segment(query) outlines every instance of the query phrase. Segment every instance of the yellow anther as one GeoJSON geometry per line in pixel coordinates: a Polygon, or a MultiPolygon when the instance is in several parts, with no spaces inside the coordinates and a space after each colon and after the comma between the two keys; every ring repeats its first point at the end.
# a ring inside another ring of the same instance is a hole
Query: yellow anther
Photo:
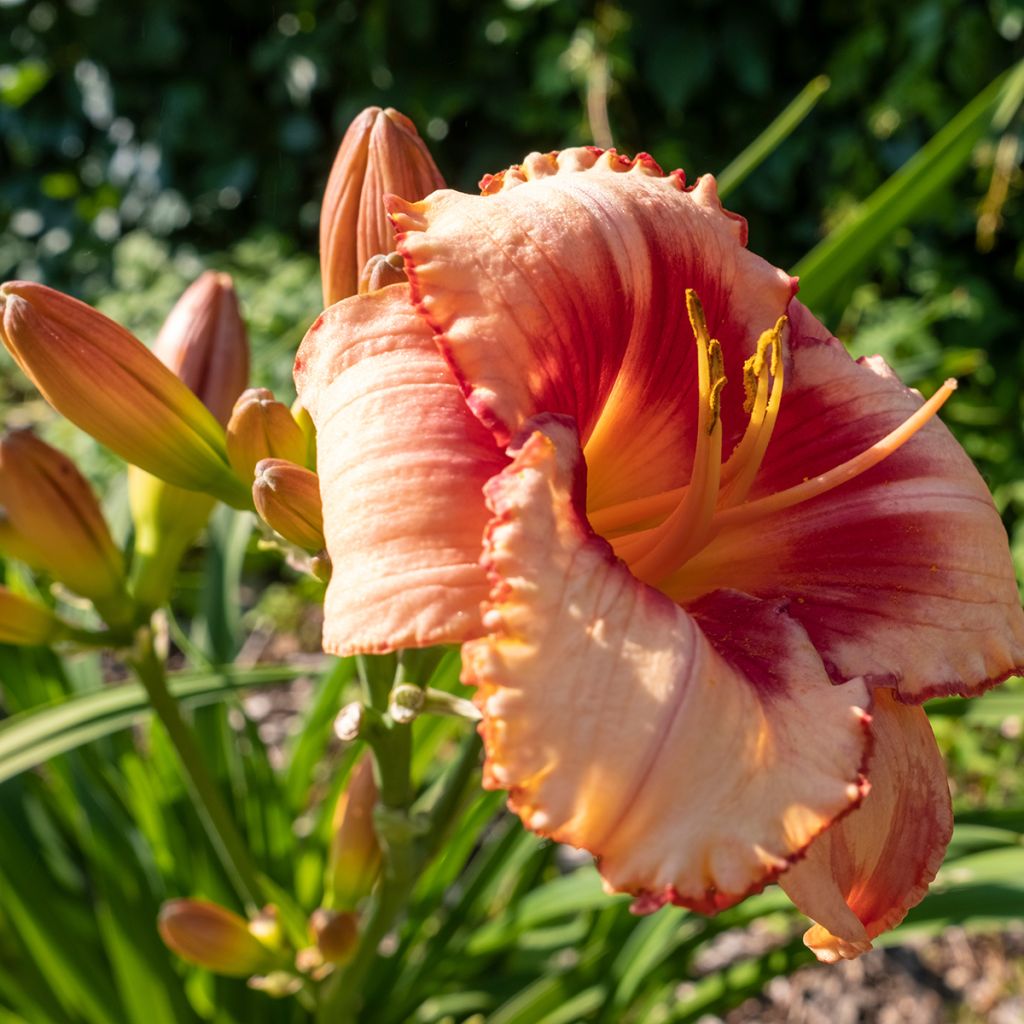
{"type": "Polygon", "coordinates": [[[710,418],[707,430],[709,435],[713,432],[719,421],[721,393],[727,382],[724,372],[724,362],[719,341],[711,340],[708,345],[707,353],[710,391],[708,397],[708,402],[710,413],[710,418]]]}
{"type": "Polygon", "coordinates": [[[706,344],[710,339],[702,304],[694,289],[687,289],[685,295],[688,316],[695,337],[699,345],[706,344]]]}

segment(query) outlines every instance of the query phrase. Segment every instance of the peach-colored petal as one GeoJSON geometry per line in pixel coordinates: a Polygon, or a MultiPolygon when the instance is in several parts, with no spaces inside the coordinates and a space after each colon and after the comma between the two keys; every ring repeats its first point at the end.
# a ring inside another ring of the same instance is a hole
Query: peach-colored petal
{"type": "Polygon", "coordinates": [[[940,864],[952,833],[953,817],[944,766],[923,708],[901,705],[887,689],[878,689],[872,711],[873,752],[868,773],[871,789],[863,804],[812,843],[805,858],[783,874],[779,882],[798,908],[817,923],[805,933],[804,941],[824,963],[854,957],[871,948],[871,939],[900,923],[909,909],[921,901],[940,864]]]}
{"type": "Polygon", "coordinates": [[[488,517],[480,488],[506,461],[487,432],[470,413],[430,333],[410,304],[407,285],[397,285],[374,293],[345,300],[324,312],[307,335],[296,359],[295,376],[300,399],[316,423],[325,537],[334,572],[326,595],[325,648],[336,653],[367,652],[458,641],[479,633],[479,605],[488,590],[479,561],[481,536],[488,517]]]}
{"type": "MultiPolygon", "coordinates": [[[[829,492],[736,530],[722,532],[665,590],[683,603],[712,588],[733,587],[765,598],[791,598],[790,613],[802,623],[836,679],[864,676],[879,684],[895,685],[902,700],[918,701],[941,693],[972,693],[1024,666],[1024,620],[1003,526],[986,487],[970,459],[941,422],[933,419],[899,450],[871,470],[829,492]]],[[[921,396],[902,385],[880,359],[855,361],[801,305],[792,303],[789,357],[780,414],[750,499],[786,488],[830,469],[875,443],[921,405],[921,396]]]]}
{"type": "Polygon", "coordinates": [[[776,876],[829,822],[860,800],[859,772],[866,748],[866,688],[858,681],[834,687],[802,628],[776,607],[738,594],[719,594],[700,603],[692,617],[630,574],[579,515],[585,473],[575,429],[562,417],[540,417],[510,466],[488,483],[486,491],[494,516],[488,527],[484,553],[494,587],[483,616],[489,636],[464,645],[465,678],[476,686],[487,755],[485,786],[510,790],[510,805],[531,829],[594,852],[609,886],[638,894],[645,910],[670,900],[708,912],[730,905],[776,876]]]}
{"type": "MultiPolygon", "coordinates": [[[[611,152],[577,148],[557,154],[534,154],[504,177],[501,191],[481,197],[442,190],[418,203],[388,200],[418,307],[435,330],[474,411],[503,444],[536,412],[568,414],[579,424],[591,472],[588,504],[597,508],[685,483],[688,475],[696,420],[695,347],[685,305],[685,289],[694,288],[703,302],[712,334],[722,342],[727,371],[738,383],[741,365],[762,330],[773,325],[793,295],[793,279],[745,249],[745,222],[723,212],[710,175],[685,190],[680,174],[664,176],[648,156],[630,161],[611,152]]],[[[725,423],[742,430],[744,417],[732,415],[725,423]]]]}

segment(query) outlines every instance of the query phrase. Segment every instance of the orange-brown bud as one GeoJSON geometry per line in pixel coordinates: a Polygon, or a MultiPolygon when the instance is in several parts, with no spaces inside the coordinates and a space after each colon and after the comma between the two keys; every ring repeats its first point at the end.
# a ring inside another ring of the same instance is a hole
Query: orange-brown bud
{"type": "Polygon", "coordinates": [[[0,587],[0,643],[29,646],[47,644],[62,638],[66,627],[47,608],[4,587],[0,587]]]}
{"type": "Polygon", "coordinates": [[[19,430],[0,437],[0,550],[54,576],[74,591],[96,602],[103,614],[126,614],[123,557],[111,536],[106,521],[90,485],[69,458],[34,435],[30,430],[19,430]]]}
{"type": "Polygon", "coordinates": [[[133,335],[88,305],[45,286],[29,282],[9,282],[0,287],[0,339],[50,404],[74,423],[129,462],[177,486],[211,493],[238,507],[248,507],[249,493],[236,479],[227,460],[223,429],[201,401],[133,335]]]}
{"type": "Polygon", "coordinates": [[[333,820],[333,833],[325,876],[325,905],[329,910],[352,910],[371,890],[378,874],[380,863],[380,850],[373,822],[373,812],[377,799],[377,787],[374,779],[372,761],[369,755],[364,755],[354,768],[346,789],[338,799],[333,820]]]}
{"type": "Polygon", "coordinates": [[[350,911],[334,912],[319,907],[310,917],[310,930],[323,961],[339,965],[348,962],[352,957],[358,945],[358,916],[350,911]]]}
{"type": "Polygon", "coordinates": [[[285,539],[313,555],[324,550],[323,519],[318,477],[315,473],[288,461],[279,459],[264,459],[257,463],[253,488],[254,503],[261,518],[285,539]]]}
{"type": "Polygon", "coordinates": [[[235,402],[248,384],[250,359],[248,340],[230,275],[207,270],[186,289],[166,319],[151,350],[206,406],[222,426],[226,426],[235,402]]]}
{"type": "Polygon", "coordinates": [[[264,388],[249,388],[237,399],[227,429],[227,450],[231,464],[241,481],[252,481],[257,463],[264,459],[283,459],[301,466],[305,464],[308,452],[308,440],[288,407],[274,398],[272,392],[264,388]]]}
{"type": "Polygon", "coordinates": [[[342,141],[329,176],[321,212],[320,231],[321,270],[324,301],[326,306],[357,293],[363,268],[371,257],[393,251],[393,234],[381,200],[389,193],[410,201],[418,201],[433,191],[444,187],[444,180],[411,121],[396,110],[372,107],[365,110],[353,120],[342,141]]]}
{"type": "Polygon", "coordinates": [[[158,926],[162,940],[176,954],[191,963],[222,975],[245,977],[270,972],[280,961],[279,955],[255,936],[249,922],[237,914],[217,904],[203,900],[177,899],[165,903],[160,910],[158,926]]]}
{"type": "Polygon", "coordinates": [[[395,251],[386,255],[382,253],[371,257],[363,267],[360,278],[358,291],[360,295],[375,291],[393,284],[400,283],[408,280],[401,255],[395,251]]]}

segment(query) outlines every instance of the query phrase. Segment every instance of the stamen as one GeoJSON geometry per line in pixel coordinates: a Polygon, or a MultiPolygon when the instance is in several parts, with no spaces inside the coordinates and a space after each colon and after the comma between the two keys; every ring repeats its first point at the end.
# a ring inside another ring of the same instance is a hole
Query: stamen
{"type": "Polygon", "coordinates": [[[784,490],[742,505],[721,511],[715,518],[715,533],[747,524],[768,515],[793,506],[825,493],[857,477],[893,454],[936,415],[958,386],[956,380],[951,378],[945,381],[938,391],[915,412],[896,428],[869,448],[842,464],[825,473],[784,490]]]}
{"type": "MultiPolygon", "coordinates": [[[[783,315],[774,327],[761,334],[754,354],[744,363],[745,410],[751,417],[743,437],[722,467],[718,508],[724,508],[744,500],[762,463],[779,410],[783,386],[781,348],[781,337],[787,318],[783,315]]],[[[593,511],[589,514],[590,524],[596,532],[608,539],[627,528],[631,533],[651,527],[668,515],[681,499],[687,488],[683,486],[593,511]]],[[[712,340],[709,347],[709,375],[716,382],[711,397],[713,404],[712,430],[719,414],[720,393],[725,384],[720,345],[712,340]]],[[[627,557],[637,545],[624,543],[619,557],[627,557]]]]}
{"type": "Polygon", "coordinates": [[[635,535],[620,556],[627,557],[634,575],[646,581],[655,582],[667,575],[703,546],[708,534],[717,501],[722,466],[721,457],[722,429],[720,419],[720,394],[725,382],[721,350],[718,342],[710,338],[700,301],[692,288],[686,291],[687,310],[697,346],[698,364],[698,420],[692,477],[675,508],[659,526],[635,535]]]}

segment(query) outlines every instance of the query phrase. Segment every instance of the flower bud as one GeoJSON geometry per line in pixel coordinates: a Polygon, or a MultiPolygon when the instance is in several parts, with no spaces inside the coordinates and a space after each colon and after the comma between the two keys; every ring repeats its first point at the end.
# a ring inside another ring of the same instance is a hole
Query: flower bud
{"type": "Polygon", "coordinates": [[[316,427],[308,410],[301,403],[297,398],[291,407],[292,415],[306,439],[307,447],[306,457],[301,464],[312,471],[316,469],[316,427]]]}
{"type": "Polygon", "coordinates": [[[174,953],[191,963],[222,975],[245,977],[270,972],[278,962],[278,956],[254,935],[248,922],[237,914],[217,904],[203,900],[177,899],[165,903],[160,910],[158,926],[162,940],[174,953]]]}
{"type": "Polygon", "coordinates": [[[248,384],[250,356],[247,336],[230,275],[207,270],[185,290],[166,319],[151,350],[202,402],[222,426],[227,426],[235,402],[248,384]]]}
{"type": "Polygon", "coordinates": [[[79,594],[92,600],[106,617],[118,620],[129,615],[124,587],[124,565],[121,553],[114,541],[91,487],[69,458],[34,435],[30,430],[17,430],[0,438],[0,517],[4,518],[0,535],[0,552],[20,559],[38,570],[45,571],[79,594]]]}
{"type": "Polygon", "coordinates": [[[308,440],[288,407],[274,398],[272,392],[264,388],[250,388],[242,393],[235,404],[227,429],[227,449],[230,462],[241,481],[252,482],[256,464],[264,459],[283,459],[300,466],[305,464],[308,452],[308,440]]]}
{"type": "Polygon", "coordinates": [[[66,627],[44,606],[15,593],[4,587],[0,587],[0,643],[28,646],[43,645],[61,639],[66,627]]]}
{"type": "Polygon", "coordinates": [[[378,796],[371,758],[365,754],[354,768],[346,789],[339,797],[333,820],[333,832],[325,877],[325,906],[332,910],[352,910],[371,890],[378,874],[380,862],[380,851],[373,823],[373,810],[378,796]]]}
{"type": "Polygon", "coordinates": [[[433,191],[444,187],[444,180],[411,121],[396,110],[371,107],[363,111],[350,125],[341,143],[328,180],[321,212],[320,229],[321,272],[325,307],[358,292],[362,271],[369,258],[393,251],[393,234],[383,206],[383,197],[390,193],[410,201],[418,201],[433,191]]]}
{"type": "Polygon", "coordinates": [[[346,705],[340,710],[335,719],[333,728],[336,736],[342,742],[352,742],[358,738],[361,732],[365,715],[365,706],[360,702],[356,701],[346,705]]]}
{"type": "Polygon", "coordinates": [[[408,280],[401,255],[395,251],[389,254],[379,254],[371,257],[364,266],[361,273],[358,290],[360,295],[375,291],[392,284],[399,283],[408,280]]]}
{"type": "MultiPolygon", "coordinates": [[[[197,396],[223,426],[228,421],[234,403],[247,384],[249,368],[249,346],[229,275],[206,271],[183,293],[163,324],[152,351],[197,396]]],[[[132,580],[133,595],[142,607],[152,609],[165,603],[182,557],[204,526],[216,502],[209,495],[180,488],[133,466],[129,470],[129,496],[135,534],[132,580]]]]}
{"type": "Polygon", "coordinates": [[[256,466],[253,488],[253,498],[257,511],[263,520],[285,539],[308,552],[315,553],[324,550],[323,519],[318,477],[315,473],[282,459],[263,459],[256,466]]]}
{"type": "Polygon", "coordinates": [[[395,687],[390,693],[388,712],[393,721],[399,724],[408,724],[415,720],[424,708],[426,700],[426,696],[423,688],[414,684],[404,683],[395,687]]]}
{"type": "Polygon", "coordinates": [[[248,507],[249,496],[229,468],[222,427],[199,399],[133,335],[88,305],[45,286],[28,282],[9,282],[0,287],[0,339],[50,404],[67,418],[129,462],[177,486],[211,493],[238,507],[248,507]]]}
{"type": "Polygon", "coordinates": [[[319,907],[310,917],[310,929],[323,960],[327,962],[340,965],[349,961],[355,953],[359,939],[357,915],[351,912],[334,912],[319,907]]]}

